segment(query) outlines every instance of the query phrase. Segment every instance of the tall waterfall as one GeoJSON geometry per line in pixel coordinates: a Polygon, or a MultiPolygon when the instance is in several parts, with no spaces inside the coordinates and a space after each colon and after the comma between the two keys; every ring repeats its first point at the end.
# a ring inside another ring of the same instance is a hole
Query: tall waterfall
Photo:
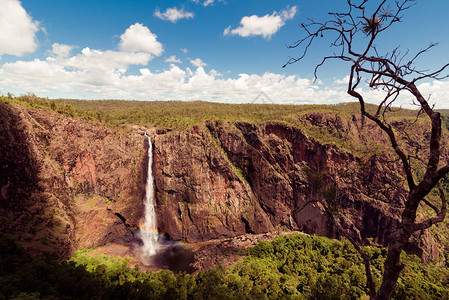
{"type": "Polygon", "coordinates": [[[145,208],[144,218],[143,222],[140,227],[141,231],[141,237],[143,244],[140,249],[141,255],[144,261],[148,263],[151,256],[155,254],[158,251],[159,247],[158,237],[156,225],[156,218],[154,196],[154,181],[152,171],[152,162],[153,158],[152,149],[152,143],[150,137],[145,133],[147,137],[149,145],[148,152],[148,166],[146,186],[146,192],[144,200],[144,210],[145,208]]]}

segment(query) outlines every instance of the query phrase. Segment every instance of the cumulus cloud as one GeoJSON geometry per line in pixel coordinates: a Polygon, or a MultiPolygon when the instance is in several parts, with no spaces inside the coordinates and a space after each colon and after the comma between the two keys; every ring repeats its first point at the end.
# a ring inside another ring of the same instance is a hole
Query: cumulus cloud
{"type": "Polygon", "coordinates": [[[294,6],[290,8],[288,7],[280,12],[274,12],[270,15],[265,15],[261,17],[256,15],[248,16],[243,17],[240,22],[240,26],[232,30],[230,26],[226,28],[223,33],[224,36],[234,35],[238,35],[242,37],[257,36],[259,35],[268,40],[284,26],[286,21],[292,19],[295,15],[298,7],[294,6]]]}
{"type": "Polygon", "coordinates": [[[41,96],[58,97],[107,99],[176,100],[195,100],[216,101],[234,103],[251,102],[259,96],[262,92],[276,103],[311,103],[315,102],[328,103],[342,101],[347,98],[344,91],[337,91],[324,88],[319,90],[311,80],[302,78],[298,76],[289,76],[267,72],[261,75],[255,74],[240,74],[234,78],[226,78],[215,70],[206,71],[201,60],[191,60],[196,64],[195,69],[186,68],[182,69],[172,63],[168,69],[161,71],[153,71],[144,64],[150,58],[127,52],[123,53],[109,50],[102,51],[85,48],[80,52],[65,59],[58,59],[49,56],[46,60],[20,61],[3,64],[0,68],[0,86],[26,92],[33,92],[41,96]],[[128,67],[131,64],[143,65],[137,74],[128,74],[128,67]]]}
{"type": "MultiPolygon", "coordinates": [[[[418,88],[423,96],[427,99],[429,99],[429,103],[440,109],[445,108],[449,108],[449,86],[449,81],[429,80],[429,81],[418,84],[418,88]]],[[[374,104],[379,103],[383,100],[386,94],[383,90],[368,90],[367,86],[360,85],[362,86],[356,90],[362,94],[367,101],[374,104]]],[[[413,104],[414,98],[410,93],[404,90],[395,101],[395,106],[401,106],[408,108],[416,109],[417,107],[413,104]]],[[[332,89],[342,91],[346,91],[350,78],[348,74],[346,77],[334,79],[332,89]]],[[[347,99],[352,100],[352,97],[347,99]]]]}
{"type": "Polygon", "coordinates": [[[108,94],[116,88],[114,84],[118,84],[132,65],[146,65],[154,56],[162,54],[162,46],[156,39],[156,35],[152,34],[148,28],[140,24],[136,24],[129,27],[121,37],[119,47],[120,51],[108,50],[103,51],[86,47],[79,52],[72,55],[73,50],[72,46],[56,43],[52,45],[51,55],[44,60],[36,59],[32,61],[19,61],[3,64],[0,68],[0,74],[8,74],[8,78],[0,77],[0,86],[25,91],[68,93],[76,91],[82,91],[80,96],[95,94],[97,89],[102,86],[104,92],[108,94]]]}
{"type": "Polygon", "coordinates": [[[8,54],[17,56],[21,56],[27,53],[34,52],[37,47],[36,34],[39,30],[39,23],[33,20],[21,5],[20,1],[16,0],[0,0],[0,56],[3,54],[8,54]]]}
{"type": "Polygon", "coordinates": [[[120,36],[121,40],[119,46],[120,50],[124,51],[133,52],[146,52],[157,56],[161,55],[163,51],[163,47],[161,43],[157,41],[157,35],[151,32],[149,28],[139,23],[135,23],[137,24],[132,25],[120,36]]]}
{"type": "Polygon", "coordinates": [[[198,67],[204,67],[208,65],[199,58],[194,59],[196,60],[190,60],[190,63],[195,66],[198,67]]]}
{"type": "Polygon", "coordinates": [[[435,80],[424,83],[419,84],[418,87],[424,97],[429,100],[430,105],[435,103],[436,107],[441,108],[449,108],[449,81],[439,81],[435,80]],[[444,106],[440,105],[444,103],[444,106]]]}
{"type": "Polygon", "coordinates": [[[106,51],[91,49],[88,47],[83,48],[80,53],[70,57],[71,47],[66,45],[54,44],[52,52],[54,54],[54,58],[59,59],[59,63],[66,67],[84,71],[90,73],[108,72],[117,73],[124,73],[130,65],[146,65],[155,56],[161,55],[163,51],[163,47],[161,43],[157,41],[157,36],[150,31],[147,27],[139,23],[132,25],[120,36],[121,40],[119,44],[120,51],[106,50],[106,51]],[[66,58],[63,60],[60,58],[66,58]]]}
{"type": "Polygon", "coordinates": [[[174,55],[171,56],[166,59],[165,58],[165,62],[176,63],[182,63],[182,61],[174,55]]]}
{"type": "MultiPolygon", "coordinates": [[[[332,85],[315,85],[312,80],[295,75],[290,76],[268,72],[261,74],[240,74],[234,77],[226,77],[214,70],[207,71],[199,60],[191,60],[197,64],[194,69],[184,68],[171,64],[167,69],[160,71],[151,70],[146,64],[152,56],[148,53],[120,52],[110,50],[102,51],[91,49],[86,47],[74,55],[58,59],[55,54],[43,60],[21,61],[0,65],[0,86],[15,92],[32,92],[45,97],[105,99],[171,100],[199,100],[235,103],[252,103],[262,95],[268,97],[271,103],[297,104],[314,103],[333,103],[353,101],[354,99],[346,94],[346,86],[332,85]],[[141,66],[137,74],[128,74],[130,65],[141,66]]],[[[418,86],[424,95],[432,95],[430,103],[436,103],[438,108],[449,108],[449,81],[426,82],[418,86]]],[[[371,103],[379,100],[385,95],[378,91],[361,91],[371,103]]],[[[411,108],[410,95],[406,95],[397,102],[411,108]]]]}
{"type": "Polygon", "coordinates": [[[174,23],[181,19],[190,19],[194,17],[194,13],[190,12],[184,11],[184,9],[178,9],[175,7],[171,8],[168,8],[165,12],[161,13],[158,8],[155,10],[154,15],[160,19],[174,23]]]}
{"type": "Polygon", "coordinates": [[[62,63],[66,66],[82,70],[95,71],[104,71],[116,69],[125,69],[132,65],[146,65],[151,60],[152,56],[150,53],[144,52],[111,51],[113,50],[104,51],[92,49],[86,47],[78,54],[69,58],[62,63]]]}

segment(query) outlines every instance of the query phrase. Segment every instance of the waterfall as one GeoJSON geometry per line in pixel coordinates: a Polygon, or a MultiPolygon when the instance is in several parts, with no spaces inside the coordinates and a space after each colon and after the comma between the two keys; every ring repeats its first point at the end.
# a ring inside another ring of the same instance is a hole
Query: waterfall
{"type": "Polygon", "coordinates": [[[157,235],[156,220],[155,206],[154,195],[154,181],[152,171],[152,162],[153,158],[152,149],[152,143],[150,138],[145,132],[145,136],[147,137],[149,145],[148,152],[148,166],[146,186],[146,191],[144,201],[144,218],[143,222],[140,227],[141,233],[141,238],[143,243],[140,249],[141,256],[143,260],[147,263],[149,263],[150,257],[154,255],[158,251],[159,247],[158,234],[157,235]]]}

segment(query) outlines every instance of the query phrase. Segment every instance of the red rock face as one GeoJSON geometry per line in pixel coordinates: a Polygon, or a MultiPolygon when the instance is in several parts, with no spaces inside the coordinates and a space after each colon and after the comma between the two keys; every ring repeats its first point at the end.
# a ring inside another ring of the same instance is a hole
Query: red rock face
{"type": "Polygon", "coordinates": [[[141,216],[145,177],[144,154],[144,140],[137,132],[130,135],[115,131],[105,126],[80,119],[67,117],[53,112],[0,103],[0,165],[1,169],[0,184],[0,214],[3,218],[0,224],[0,232],[12,235],[30,251],[49,252],[63,256],[78,248],[96,247],[110,242],[133,243],[133,231],[141,216]]]}
{"type": "Polygon", "coordinates": [[[95,163],[93,156],[90,152],[84,150],[77,156],[75,161],[72,166],[65,165],[64,168],[66,171],[66,182],[69,188],[74,188],[76,184],[80,184],[84,186],[84,192],[96,192],[95,190],[97,178],[96,174],[95,163]]]}
{"type": "MultiPolygon", "coordinates": [[[[272,123],[256,125],[246,123],[208,122],[184,132],[155,136],[154,171],[156,179],[159,225],[161,231],[166,233],[173,239],[195,242],[247,233],[265,233],[279,226],[332,237],[338,235],[319,204],[309,202],[314,196],[304,169],[308,167],[331,174],[332,179],[328,183],[338,181],[343,188],[341,192],[351,194],[353,198],[340,197],[347,208],[345,212],[351,214],[349,220],[356,219],[355,224],[348,224],[356,237],[374,237],[380,244],[386,241],[389,227],[375,228],[369,224],[365,228],[363,223],[359,223],[367,205],[377,213],[381,208],[376,208],[363,201],[364,193],[360,184],[356,189],[347,181],[354,177],[363,178],[364,174],[358,170],[357,159],[348,153],[333,146],[325,146],[310,138],[300,130],[287,125],[272,123]],[[363,203],[361,212],[354,208],[355,201],[363,203]],[[343,171],[347,171],[346,179],[339,175],[343,171]]],[[[378,214],[393,224],[396,216],[385,211],[378,214]]]]}
{"type": "Polygon", "coordinates": [[[156,136],[155,141],[153,173],[155,178],[159,229],[173,239],[178,240],[186,240],[190,242],[204,241],[220,237],[228,237],[249,232],[266,232],[272,229],[272,225],[252,194],[250,187],[241,175],[235,172],[234,167],[204,126],[196,126],[190,131],[156,136]]]}

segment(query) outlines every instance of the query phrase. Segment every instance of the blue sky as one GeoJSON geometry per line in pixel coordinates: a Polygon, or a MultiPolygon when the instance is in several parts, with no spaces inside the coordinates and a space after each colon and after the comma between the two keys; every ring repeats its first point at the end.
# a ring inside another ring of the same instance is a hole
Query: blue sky
{"type": "MultiPolygon", "coordinates": [[[[199,100],[229,102],[251,102],[263,92],[274,103],[333,103],[351,101],[345,93],[344,78],[348,70],[348,65],[332,63],[321,70],[318,82],[313,82],[313,68],[323,55],[331,53],[327,43],[317,44],[303,61],[283,69],[282,65],[291,57],[299,53],[286,47],[301,37],[300,23],[310,16],[319,20],[327,17],[328,11],[345,10],[347,0],[276,0],[187,0],[181,1],[127,0],[89,0],[64,1],[52,0],[0,0],[0,92],[17,94],[34,93],[39,96],[53,98],[164,100],[199,100]]],[[[403,22],[394,26],[378,43],[380,49],[391,49],[399,45],[413,52],[427,46],[431,42],[440,42],[439,46],[418,62],[423,69],[436,68],[449,60],[449,26],[447,20],[449,1],[417,0],[416,5],[406,12],[403,22]]],[[[422,87],[424,92],[431,95],[439,107],[449,107],[449,83],[444,82],[425,82],[422,87]]]]}

